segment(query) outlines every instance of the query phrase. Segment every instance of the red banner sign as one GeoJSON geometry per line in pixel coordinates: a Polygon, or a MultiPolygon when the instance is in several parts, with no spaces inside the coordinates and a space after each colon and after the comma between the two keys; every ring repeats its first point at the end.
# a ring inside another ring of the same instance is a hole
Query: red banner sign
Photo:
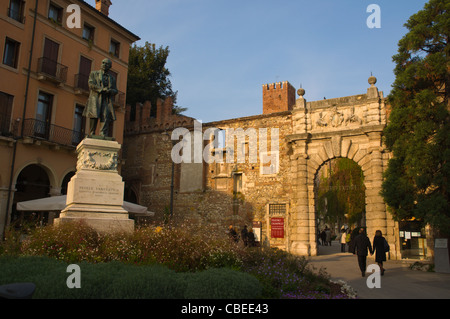
{"type": "Polygon", "coordinates": [[[271,218],[271,237],[274,238],[284,238],[284,218],[271,218]]]}

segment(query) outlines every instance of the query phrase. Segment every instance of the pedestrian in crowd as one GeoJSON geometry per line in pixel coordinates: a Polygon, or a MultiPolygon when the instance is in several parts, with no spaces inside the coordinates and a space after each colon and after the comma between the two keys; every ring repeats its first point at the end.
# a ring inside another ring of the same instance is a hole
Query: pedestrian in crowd
{"type": "MultiPolygon", "coordinates": [[[[352,231],[349,227],[349,229],[347,229],[346,236],[346,241],[348,245],[351,242],[352,238],[352,231]]],[[[349,249],[350,251],[350,248],[349,249]]]]}
{"type": "Polygon", "coordinates": [[[344,252],[345,254],[346,238],[346,231],[344,227],[344,225],[341,229],[341,236],[340,240],[341,246],[341,252],[344,252]]]}
{"type": "Polygon", "coordinates": [[[326,241],[331,247],[331,231],[327,226],[325,230],[326,237],[326,241]]]}
{"type": "Polygon", "coordinates": [[[386,261],[386,254],[389,250],[389,246],[386,240],[382,235],[382,231],[378,230],[375,232],[375,236],[373,240],[373,251],[375,254],[375,262],[379,265],[381,273],[381,275],[384,275],[385,270],[383,267],[383,262],[386,261]]]}
{"type": "Polygon", "coordinates": [[[247,246],[248,244],[248,234],[247,225],[244,225],[243,229],[241,231],[241,237],[244,243],[244,246],[247,246]]]}
{"type": "Polygon", "coordinates": [[[325,230],[322,230],[321,234],[320,235],[322,243],[322,245],[326,246],[327,244],[326,239],[326,235],[325,230]]]}
{"type": "Polygon", "coordinates": [[[372,246],[369,239],[365,233],[364,228],[360,228],[359,233],[355,238],[354,241],[354,245],[352,253],[357,255],[358,259],[358,264],[361,271],[363,277],[365,276],[366,266],[367,256],[369,251],[372,256],[373,253],[372,246]]]}
{"type": "Polygon", "coordinates": [[[255,235],[253,231],[254,230],[250,228],[247,234],[248,238],[248,246],[253,247],[257,246],[256,245],[256,242],[255,235]]]}
{"type": "Polygon", "coordinates": [[[233,226],[234,225],[230,225],[229,228],[229,235],[230,239],[231,239],[235,242],[237,243],[239,239],[238,236],[237,232],[236,231],[233,226]]]}
{"type": "Polygon", "coordinates": [[[354,238],[356,237],[354,229],[350,229],[347,235],[347,241],[349,248],[348,250],[349,252],[350,253],[354,251],[354,238]]]}
{"type": "Polygon", "coordinates": [[[317,236],[317,241],[318,245],[322,245],[321,240],[321,233],[319,229],[317,231],[316,238],[317,236]]]}

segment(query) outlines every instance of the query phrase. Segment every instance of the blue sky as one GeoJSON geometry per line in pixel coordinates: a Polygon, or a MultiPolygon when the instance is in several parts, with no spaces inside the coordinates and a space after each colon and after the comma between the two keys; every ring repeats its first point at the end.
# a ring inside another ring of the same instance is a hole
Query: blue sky
{"type": "Polygon", "coordinates": [[[262,114],[262,84],[289,81],[297,90],[301,85],[306,91],[305,98],[310,101],[365,93],[369,86],[367,80],[371,72],[378,78],[377,87],[387,95],[394,80],[392,57],[397,51],[398,41],[408,32],[403,25],[411,15],[422,9],[427,0],[318,0],[312,1],[290,0],[111,0],[110,17],[139,36],[141,40],[136,44],[142,46],[146,41],[161,46],[168,46],[170,50],[167,66],[171,73],[172,88],[178,92],[178,105],[189,109],[184,114],[206,122],[262,114]],[[365,12],[370,4],[377,4],[381,10],[381,28],[369,28],[365,22],[372,12],[365,12]]]}

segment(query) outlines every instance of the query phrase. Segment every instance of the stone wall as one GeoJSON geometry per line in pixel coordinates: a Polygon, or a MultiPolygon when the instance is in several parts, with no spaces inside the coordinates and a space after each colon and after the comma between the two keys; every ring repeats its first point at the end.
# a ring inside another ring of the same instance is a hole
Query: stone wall
{"type": "MultiPolygon", "coordinates": [[[[279,169],[277,174],[262,175],[260,158],[254,163],[249,161],[249,149],[255,146],[248,137],[238,147],[238,138],[234,139],[234,159],[231,164],[231,149],[214,149],[215,152],[222,152],[225,163],[188,163],[174,164],[174,218],[186,218],[199,222],[221,224],[225,231],[228,224],[234,224],[239,228],[246,224],[250,226],[254,220],[262,222],[264,237],[269,232],[267,211],[269,204],[283,203],[289,205],[291,190],[286,172],[289,172],[289,158],[290,146],[286,141],[285,135],[291,133],[292,117],[290,111],[270,114],[202,124],[202,133],[211,128],[224,129],[254,129],[258,134],[260,129],[267,130],[267,150],[271,151],[271,128],[277,128],[279,135],[279,169]],[[183,187],[187,182],[197,178],[201,174],[201,187],[195,189],[183,187]],[[244,163],[237,163],[237,147],[245,148],[246,157],[244,163]]],[[[122,175],[127,187],[134,191],[140,204],[155,212],[157,220],[162,220],[170,207],[170,191],[172,166],[171,151],[173,145],[170,139],[172,129],[166,131],[155,126],[153,130],[136,129],[124,136],[123,158],[125,162],[122,169],[122,175]]],[[[287,248],[287,239],[272,240],[272,244],[287,248]]],[[[185,125],[192,133],[194,125],[185,125]]],[[[259,152],[260,144],[257,140],[256,147],[259,152]]],[[[205,146],[210,141],[204,141],[205,146]]]]}
{"type": "MultiPolygon", "coordinates": [[[[122,173],[127,186],[135,192],[140,203],[156,213],[157,219],[162,219],[170,206],[172,167],[174,172],[174,218],[188,218],[199,222],[220,224],[226,230],[228,223],[241,227],[259,221],[262,229],[262,241],[300,255],[317,255],[314,179],[320,167],[330,160],[339,157],[347,157],[359,164],[364,174],[366,190],[366,217],[369,237],[379,228],[386,235],[391,247],[391,257],[397,258],[399,249],[395,231],[395,225],[380,195],[382,175],[386,167],[389,154],[385,152],[382,143],[382,131],[386,123],[385,99],[375,86],[376,79],[371,76],[366,94],[309,102],[304,99],[305,90],[298,89],[299,97],[292,106],[283,102],[287,109],[277,113],[278,107],[264,107],[261,115],[202,124],[203,147],[214,144],[210,128],[232,131],[233,143],[223,148],[212,148],[212,156],[223,157],[223,162],[173,164],[171,157],[172,143],[170,137],[173,130],[180,126],[192,133],[196,127],[193,119],[181,116],[162,116],[157,114],[156,119],[141,118],[138,126],[126,131],[123,157],[126,161],[122,173]],[[278,134],[278,152],[273,152],[271,136],[278,134]],[[238,163],[238,153],[245,149],[245,161],[238,163]],[[273,160],[265,165],[261,157],[264,152],[273,160]],[[250,157],[255,148],[257,155],[256,162],[250,157]],[[245,135],[245,140],[237,138],[239,130],[245,135]],[[255,142],[250,133],[256,133],[258,137],[255,142]],[[271,225],[274,217],[277,222],[271,225]]],[[[285,84],[280,90],[289,91],[290,85],[285,84]]]]}

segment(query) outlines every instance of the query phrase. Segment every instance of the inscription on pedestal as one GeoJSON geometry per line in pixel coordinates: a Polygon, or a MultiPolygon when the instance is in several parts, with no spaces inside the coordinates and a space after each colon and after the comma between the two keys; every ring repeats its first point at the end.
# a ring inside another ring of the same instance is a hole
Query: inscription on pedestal
{"type": "Polygon", "coordinates": [[[67,204],[76,203],[101,204],[106,205],[123,205],[123,193],[124,183],[119,181],[106,181],[91,179],[79,178],[79,176],[75,176],[70,183],[73,188],[73,192],[68,193],[67,204]]]}
{"type": "Polygon", "coordinates": [[[91,186],[79,186],[78,191],[79,194],[81,194],[87,193],[91,196],[97,197],[98,196],[120,196],[121,192],[120,188],[108,187],[95,186],[97,187],[91,186]]]}

